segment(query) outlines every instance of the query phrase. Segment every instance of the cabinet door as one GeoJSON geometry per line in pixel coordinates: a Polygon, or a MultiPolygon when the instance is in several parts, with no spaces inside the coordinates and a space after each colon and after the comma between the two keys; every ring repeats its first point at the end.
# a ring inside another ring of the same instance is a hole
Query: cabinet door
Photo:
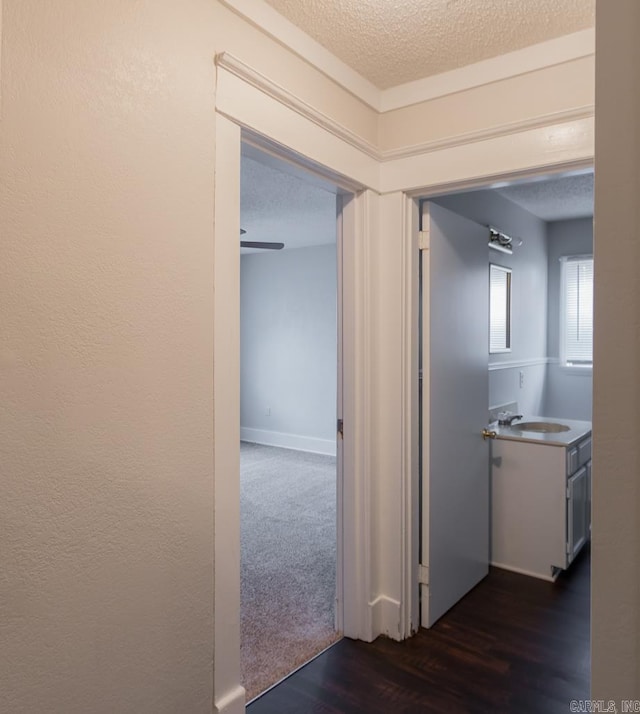
{"type": "Polygon", "coordinates": [[[569,479],[567,485],[567,558],[568,564],[572,561],[586,541],[588,534],[587,512],[588,494],[588,475],[586,465],[569,479]]]}

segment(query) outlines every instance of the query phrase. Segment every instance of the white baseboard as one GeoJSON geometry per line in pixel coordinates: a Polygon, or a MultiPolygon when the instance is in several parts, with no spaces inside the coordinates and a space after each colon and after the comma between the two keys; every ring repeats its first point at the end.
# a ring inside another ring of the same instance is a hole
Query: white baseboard
{"type": "Polygon", "coordinates": [[[555,582],[557,575],[554,578],[551,574],[547,575],[508,565],[492,561],[491,560],[491,566],[502,569],[519,574],[544,580],[551,582],[555,582]]]}
{"type": "Polygon", "coordinates": [[[237,685],[232,690],[227,692],[220,697],[216,697],[214,692],[214,710],[215,714],[244,714],[245,710],[245,701],[246,695],[244,687],[237,685]]]}
{"type": "Polygon", "coordinates": [[[400,602],[386,596],[381,595],[369,604],[371,611],[371,615],[373,634],[373,638],[383,634],[396,641],[401,641],[400,626],[400,602]]]}
{"type": "Polygon", "coordinates": [[[308,452],[336,456],[336,441],[330,440],[284,433],[274,431],[241,427],[240,430],[240,440],[254,443],[308,452]]]}

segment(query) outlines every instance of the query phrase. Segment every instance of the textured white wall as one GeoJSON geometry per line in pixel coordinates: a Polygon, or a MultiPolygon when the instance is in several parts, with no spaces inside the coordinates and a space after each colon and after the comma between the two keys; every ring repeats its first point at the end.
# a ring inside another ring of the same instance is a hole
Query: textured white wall
{"type": "MultiPolygon", "coordinates": [[[[488,355],[489,364],[493,366],[512,361],[537,359],[542,360],[546,357],[547,341],[547,255],[546,223],[494,191],[481,190],[450,196],[437,197],[436,202],[483,225],[491,225],[513,237],[521,237],[524,243],[510,255],[488,249],[488,262],[512,268],[512,352],[488,355]]],[[[494,369],[489,372],[489,407],[516,401],[522,413],[540,414],[544,407],[543,403],[546,371],[544,364],[500,369],[494,369]],[[519,371],[524,371],[524,385],[520,388],[519,371]]]]}
{"type": "Polygon", "coordinates": [[[635,0],[620,0],[614,4],[598,1],[596,12],[596,83],[597,87],[595,185],[595,304],[593,502],[592,565],[592,697],[600,699],[640,698],[640,439],[640,384],[637,377],[640,363],[640,283],[637,276],[640,263],[640,224],[638,206],[640,182],[640,4],[635,0]]]}
{"type": "MultiPolygon", "coordinates": [[[[337,353],[336,243],[322,246],[244,255],[241,260],[241,427],[329,441],[335,450],[337,353]]],[[[272,435],[275,444],[280,438],[272,435]]]]}
{"type": "MultiPolygon", "coordinates": [[[[548,224],[548,249],[549,253],[548,280],[548,356],[557,360],[559,356],[560,273],[561,269],[559,258],[563,256],[589,254],[593,252],[593,218],[580,219],[552,222],[548,224]]],[[[591,420],[592,412],[592,371],[564,370],[555,361],[548,364],[545,400],[545,414],[552,417],[591,420]]]]}
{"type": "Polygon", "coordinates": [[[0,376],[0,450],[3,459],[0,486],[0,710],[14,714],[211,712],[212,701],[213,550],[212,373],[212,246],[214,113],[211,3],[191,0],[185,4],[81,1],[50,4],[32,0],[5,0],[3,10],[3,94],[0,148],[0,214],[2,221],[0,376]]]}

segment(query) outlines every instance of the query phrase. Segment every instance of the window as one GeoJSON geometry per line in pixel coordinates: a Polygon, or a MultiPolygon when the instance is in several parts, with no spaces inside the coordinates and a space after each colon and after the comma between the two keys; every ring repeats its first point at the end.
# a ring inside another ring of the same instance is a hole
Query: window
{"type": "Polygon", "coordinates": [[[490,308],[489,319],[489,353],[509,352],[511,348],[511,270],[501,266],[490,264],[489,283],[489,304],[490,308]]]}
{"type": "Polygon", "coordinates": [[[592,256],[561,257],[561,302],[560,325],[560,361],[563,366],[592,367],[593,351],[593,260],[592,256]]]}

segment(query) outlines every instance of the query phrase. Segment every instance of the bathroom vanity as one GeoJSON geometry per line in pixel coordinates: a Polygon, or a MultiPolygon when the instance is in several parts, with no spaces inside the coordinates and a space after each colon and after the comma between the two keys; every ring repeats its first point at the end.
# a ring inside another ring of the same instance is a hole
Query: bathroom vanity
{"type": "Polygon", "coordinates": [[[590,537],[591,491],[591,422],[534,417],[509,426],[495,426],[496,437],[492,442],[491,471],[491,565],[548,580],[555,580],[560,571],[567,568],[590,537]]]}

